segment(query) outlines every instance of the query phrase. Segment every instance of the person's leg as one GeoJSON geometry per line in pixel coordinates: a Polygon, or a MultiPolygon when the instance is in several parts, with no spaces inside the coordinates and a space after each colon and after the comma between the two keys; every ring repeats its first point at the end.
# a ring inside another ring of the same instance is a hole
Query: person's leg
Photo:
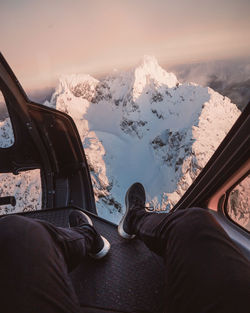
{"type": "Polygon", "coordinates": [[[163,257],[165,262],[166,290],[165,296],[166,300],[166,312],[193,312],[245,312],[249,306],[250,284],[250,270],[249,263],[209,212],[207,210],[199,208],[192,208],[164,214],[148,213],[141,209],[137,205],[131,210],[127,210],[126,217],[126,224],[130,234],[134,234],[138,237],[153,251],[163,257]]]}
{"type": "Polygon", "coordinates": [[[56,238],[52,238],[51,236],[43,225],[33,220],[19,216],[8,216],[0,219],[0,248],[1,252],[0,263],[0,278],[1,310],[6,313],[13,313],[18,312],[22,313],[44,312],[48,313],[63,312],[80,312],[78,301],[68,275],[68,271],[62,251],[56,242],[56,238]]]}
{"type": "Polygon", "coordinates": [[[95,259],[100,259],[104,257],[108,252],[110,248],[109,242],[96,231],[90,218],[83,212],[78,210],[73,210],[69,216],[69,222],[70,228],[55,227],[54,225],[45,221],[39,220],[35,220],[39,223],[43,225],[54,240],[59,246],[62,253],[69,272],[70,272],[77,266],[78,266],[87,255],[95,259]]]}
{"type": "Polygon", "coordinates": [[[167,312],[244,312],[250,304],[250,268],[249,263],[209,212],[204,209],[196,208],[191,208],[163,215],[161,214],[147,213],[143,215],[137,214],[136,218],[133,224],[135,232],[138,236],[150,249],[164,257],[166,268],[166,304],[167,312]]]}
{"type": "Polygon", "coordinates": [[[0,247],[1,251],[0,266],[0,278],[1,310],[6,313],[25,312],[25,313],[42,312],[51,313],[62,312],[80,312],[79,304],[69,277],[68,272],[78,265],[87,254],[92,253],[96,253],[96,249],[100,243],[97,239],[97,233],[93,228],[85,222],[84,226],[76,226],[69,229],[58,228],[47,222],[36,220],[14,215],[0,218],[0,247]]]}

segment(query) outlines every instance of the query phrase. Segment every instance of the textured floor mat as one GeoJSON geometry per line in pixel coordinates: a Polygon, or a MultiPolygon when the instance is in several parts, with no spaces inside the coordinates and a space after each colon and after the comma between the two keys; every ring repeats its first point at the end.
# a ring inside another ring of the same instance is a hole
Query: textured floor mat
{"type": "MultiPolygon", "coordinates": [[[[111,242],[111,249],[109,255],[102,260],[95,260],[88,258],[75,270],[71,274],[72,280],[74,285],[82,307],[87,309],[87,312],[151,312],[153,313],[162,312],[163,291],[164,287],[163,274],[164,269],[162,259],[150,252],[142,242],[138,240],[128,241],[124,240],[118,236],[116,227],[110,223],[91,215],[91,217],[97,230],[111,242]]],[[[66,209],[48,210],[25,213],[24,216],[46,220],[58,226],[64,227],[68,227],[68,216],[73,209],[66,209]]]]}

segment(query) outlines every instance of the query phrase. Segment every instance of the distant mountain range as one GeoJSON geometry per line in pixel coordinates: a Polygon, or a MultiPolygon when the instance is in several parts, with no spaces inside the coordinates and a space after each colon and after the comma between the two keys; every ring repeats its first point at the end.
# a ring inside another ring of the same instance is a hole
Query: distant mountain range
{"type": "Polygon", "coordinates": [[[194,82],[203,86],[208,86],[225,96],[229,97],[234,104],[242,111],[250,101],[250,58],[245,57],[233,60],[220,60],[207,62],[188,64],[181,64],[168,67],[168,70],[173,71],[181,82],[194,82]]]}

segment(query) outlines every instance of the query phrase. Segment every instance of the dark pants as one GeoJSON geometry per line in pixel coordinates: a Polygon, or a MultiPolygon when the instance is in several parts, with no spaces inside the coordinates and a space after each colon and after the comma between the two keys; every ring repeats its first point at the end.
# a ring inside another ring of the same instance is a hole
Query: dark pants
{"type": "Polygon", "coordinates": [[[200,208],[192,208],[185,210],[181,210],[167,214],[155,214],[139,211],[131,214],[130,218],[132,229],[143,242],[154,252],[164,257],[165,265],[165,278],[166,284],[165,299],[166,307],[165,312],[170,313],[203,313],[207,312],[244,313],[250,312],[250,266],[248,261],[234,244],[225,232],[208,211],[200,208]]]}
{"type": "Polygon", "coordinates": [[[78,265],[88,252],[91,246],[94,237],[94,233],[89,227],[81,228],[75,227],[74,230],[61,228],[58,228],[49,223],[14,215],[0,218],[0,249],[1,253],[0,260],[0,312],[5,313],[76,313],[80,312],[80,307],[74,290],[69,277],[68,272],[78,265]]]}
{"type": "MultiPolygon", "coordinates": [[[[153,251],[164,257],[166,266],[166,291],[165,295],[166,311],[173,313],[178,312],[182,313],[223,312],[244,313],[249,311],[249,290],[250,275],[249,264],[225,233],[206,210],[195,208],[168,214],[161,214],[147,213],[142,211],[131,215],[132,227],[138,236],[153,251]]],[[[0,311],[6,313],[36,313],[79,312],[79,304],[67,272],[78,265],[88,252],[91,246],[94,235],[90,228],[81,228],[67,229],[57,228],[48,223],[17,216],[11,216],[0,219],[0,311]]]]}

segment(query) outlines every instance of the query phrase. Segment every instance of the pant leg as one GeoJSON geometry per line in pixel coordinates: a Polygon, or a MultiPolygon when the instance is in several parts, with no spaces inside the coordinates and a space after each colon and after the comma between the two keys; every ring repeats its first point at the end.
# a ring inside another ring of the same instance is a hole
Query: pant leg
{"type": "Polygon", "coordinates": [[[45,313],[71,313],[75,313],[80,312],[80,306],[67,271],[77,265],[86,254],[88,247],[91,243],[91,234],[86,230],[86,236],[76,231],[57,228],[51,224],[19,216],[8,216],[0,219],[0,249],[1,253],[0,262],[0,302],[1,312],[8,313],[45,313]]]}
{"type": "Polygon", "coordinates": [[[95,229],[91,226],[87,224],[83,226],[77,227],[68,228],[56,227],[52,224],[45,221],[39,220],[35,220],[39,223],[46,229],[52,238],[54,242],[58,245],[63,256],[65,262],[67,266],[68,272],[70,272],[79,265],[82,261],[88,254],[90,251],[95,237],[97,233],[95,229]]]}
{"type": "Polygon", "coordinates": [[[157,214],[153,213],[139,212],[130,217],[132,229],[138,236],[151,250],[164,257],[166,286],[165,294],[166,312],[192,313],[215,312],[225,312],[229,313],[242,312],[249,312],[250,304],[250,267],[248,262],[221,227],[207,210],[198,208],[193,208],[185,210],[181,210],[167,214],[157,214]]]}

